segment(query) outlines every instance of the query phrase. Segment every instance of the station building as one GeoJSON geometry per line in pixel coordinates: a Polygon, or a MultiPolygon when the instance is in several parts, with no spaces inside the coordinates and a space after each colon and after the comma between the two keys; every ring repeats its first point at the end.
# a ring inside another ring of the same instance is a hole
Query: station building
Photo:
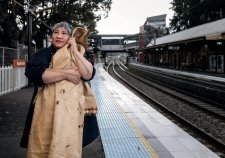
{"type": "Polygon", "coordinates": [[[145,22],[140,28],[140,32],[136,34],[130,35],[95,35],[94,40],[97,40],[96,45],[96,51],[99,55],[98,56],[105,58],[114,54],[122,53],[132,58],[131,62],[136,62],[158,67],[162,67],[166,68],[184,70],[199,71],[203,71],[215,73],[225,73],[225,27],[225,19],[222,19],[201,25],[182,31],[163,36],[158,31],[165,31],[166,22],[166,14],[156,16],[148,17],[145,22]]]}
{"type": "Polygon", "coordinates": [[[150,65],[178,69],[187,69],[199,71],[206,71],[220,73],[224,73],[224,63],[225,47],[224,43],[225,37],[225,19],[221,19],[216,21],[201,25],[182,31],[165,36],[154,39],[143,49],[144,55],[143,63],[150,65]]]}

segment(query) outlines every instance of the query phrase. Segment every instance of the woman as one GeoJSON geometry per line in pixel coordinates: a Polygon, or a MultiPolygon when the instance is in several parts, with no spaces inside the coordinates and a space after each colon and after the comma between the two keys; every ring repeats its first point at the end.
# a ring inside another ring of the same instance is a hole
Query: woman
{"type": "MultiPolygon", "coordinates": [[[[82,140],[82,115],[77,115],[77,119],[73,117],[74,113],[71,116],[75,123],[78,119],[79,124],[74,127],[66,124],[67,123],[74,122],[70,120],[64,121],[67,117],[56,113],[55,106],[50,106],[51,102],[55,102],[56,94],[52,94],[56,89],[54,85],[56,85],[60,82],[64,82],[74,85],[79,85],[83,79],[85,81],[91,80],[94,76],[95,70],[91,63],[83,57],[83,54],[78,51],[75,39],[70,37],[72,28],[67,22],[61,22],[54,25],[51,37],[51,46],[47,48],[44,48],[32,56],[32,57],[26,68],[25,74],[31,82],[35,84],[35,89],[30,109],[28,114],[23,136],[21,142],[21,147],[27,147],[28,140],[29,138],[28,151],[28,157],[55,157],[60,155],[63,157],[81,157],[80,145],[82,140]],[[52,58],[58,55],[57,50],[60,50],[68,45],[68,43],[73,51],[74,58],[76,59],[76,68],[62,69],[55,69],[52,65],[52,58]],[[79,138],[74,138],[73,131],[78,131],[75,135],[79,138]],[[63,131],[63,127],[68,130],[63,131]],[[62,136],[58,136],[61,132],[62,136]],[[58,124],[61,122],[60,127],[58,124]],[[69,137],[73,134],[72,138],[69,137]],[[72,133],[67,133],[72,131],[72,133]],[[78,151],[73,151],[75,149],[78,151]]],[[[69,112],[68,107],[61,106],[69,112]]],[[[78,94],[75,98],[73,99],[79,99],[78,94]]],[[[84,111],[80,108],[80,114],[84,111]]],[[[77,105],[77,110],[78,112],[79,105],[77,105]]],[[[68,97],[74,97],[72,96],[67,96],[68,97]]],[[[64,101],[66,101],[65,97],[64,101]]]]}

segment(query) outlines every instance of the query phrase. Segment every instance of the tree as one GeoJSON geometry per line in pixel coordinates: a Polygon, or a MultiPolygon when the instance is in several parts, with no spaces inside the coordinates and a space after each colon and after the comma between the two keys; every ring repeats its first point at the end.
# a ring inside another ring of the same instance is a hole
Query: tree
{"type": "MultiPolygon", "coordinates": [[[[20,7],[16,7],[15,3],[14,3],[11,1],[0,1],[0,45],[4,46],[15,47],[17,43],[17,40],[19,36],[19,31],[20,33],[19,27],[14,27],[17,26],[17,22],[16,19],[20,20],[19,19],[21,18],[20,14],[26,14],[24,13],[24,9],[20,7]],[[21,13],[19,14],[16,13],[21,13]]],[[[23,2],[19,2],[22,3],[23,5],[23,2]]]]}
{"type": "Polygon", "coordinates": [[[199,25],[209,22],[217,20],[225,17],[225,5],[224,0],[174,0],[170,3],[172,4],[172,8],[170,9],[174,10],[174,15],[171,20],[170,25],[170,30],[174,32],[176,32],[190,28],[199,25]]]}
{"type": "Polygon", "coordinates": [[[42,47],[43,39],[46,38],[46,33],[50,33],[52,26],[56,23],[62,21],[66,21],[72,24],[74,27],[77,26],[87,27],[91,32],[96,32],[96,24],[102,17],[102,15],[95,13],[102,11],[106,15],[103,17],[107,17],[109,10],[110,12],[112,0],[63,0],[65,1],[57,0],[35,0],[9,0],[7,1],[0,1],[0,45],[5,46],[11,47],[15,47],[17,42],[27,44],[27,22],[28,12],[32,13],[32,37],[35,41],[38,48],[42,47]]]}

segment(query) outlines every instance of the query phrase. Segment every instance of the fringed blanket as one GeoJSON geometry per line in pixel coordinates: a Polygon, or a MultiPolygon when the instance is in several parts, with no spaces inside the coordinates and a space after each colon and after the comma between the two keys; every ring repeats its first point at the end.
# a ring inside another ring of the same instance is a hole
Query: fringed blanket
{"type": "MultiPolygon", "coordinates": [[[[97,108],[95,99],[90,88],[87,84],[82,81],[77,85],[66,80],[61,81],[53,84],[46,85],[38,89],[38,92],[35,101],[35,106],[31,129],[29,137],[28,152],[27,154],[28,158],[81,158],[82,150],[83,123],[85,110],[92,109],[91,112],[95,112],[97,108]]],[[[64,69],[77,68],[75,59],[71,52],[70,48],[67,45],[60,49],[59,49],[53,57],[51,63],[50,68],[57,69],[64,69]]],[[[77,29],[76,27],[74,32],[73,30],[73,37],[77,37],[74,35],[77,29]]],[[[76,40],[78,44],[80,38],[76,40]]]]}

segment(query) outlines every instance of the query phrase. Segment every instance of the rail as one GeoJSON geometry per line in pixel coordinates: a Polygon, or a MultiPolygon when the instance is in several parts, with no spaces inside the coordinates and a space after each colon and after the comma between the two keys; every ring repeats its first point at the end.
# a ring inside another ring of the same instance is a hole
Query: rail
{"type": "Polygon", "coordinates": [[[3,66],[5,67],[0,67],[0,96],[22,88],[28,85],[28,81],[24,74],[25,70],[25,67],[18,67],[14,68],[11,66],[3,66]]]}

